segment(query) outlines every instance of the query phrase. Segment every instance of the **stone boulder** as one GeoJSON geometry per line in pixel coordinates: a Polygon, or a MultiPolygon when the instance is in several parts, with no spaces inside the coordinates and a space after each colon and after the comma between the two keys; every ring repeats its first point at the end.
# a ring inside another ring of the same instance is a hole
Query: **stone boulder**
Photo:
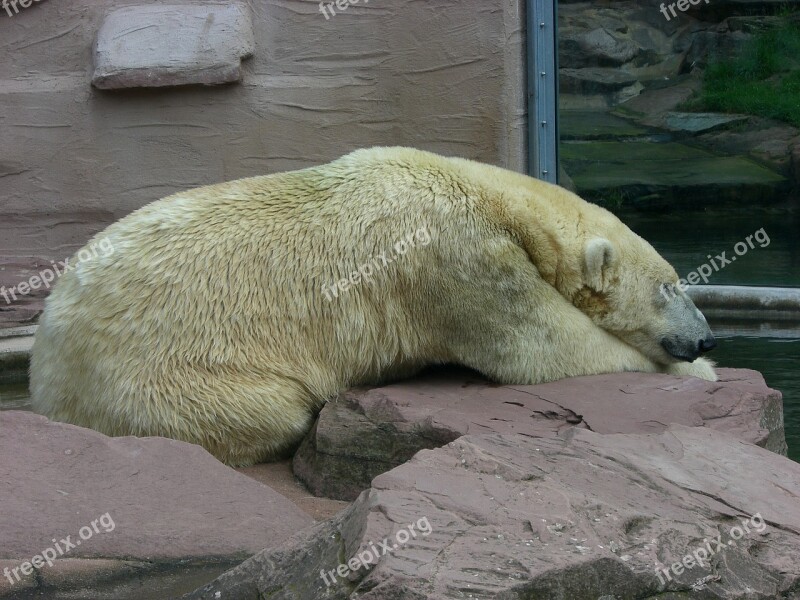
{"type": "Polygon", "coordinates": [[[700,133],[708,133],[745,125],[749,116],[743,115],[716,113],[704,113],[670,112],[665,115],[663,126],[670,131],[680,134],[687,134],[692,135],[700,133]]]}
{"type": "Polygon", "coordinates": [[[254,35],[249,9],[242,3],[197,6],[188,5],[134,6],[117,9],[106,17],[98,32],[94,50],[95,69],[92,78],[92,85],[101,89],[174,86],[194,84],[214,85],[235,82],[241,78],[241,60],[252,55],[254,48],[254,35]]]}
{"type": "Polygon", "coordinates": [[[573,378],[545,384],[526,386],[501,386],[490,383],[469,370],[451,369],[430,372],[415,379],[378,388],[349,390],[325,406],[313,428],[294,457],[294,472],[316,495],[353,500],[378,475],[409,460],[419,450],[439,447],[464,435],[494,433],[547,437],[577,426],[600,433],[660,433],[671,423],[721,430],[780,454],[786,454],[781,393],[768,387],[758,372],[741,369],[720,369],[718,383],[659,374],[624,373],[573,378]]]}
{"type": "Polygon", "coordinates": [[[610,3],[584,2],[563,2],[559,3],[559,54],[561,105],[577,109],[613,107],[630,99],[647,90],[670,87],[680,82],[680,75],[700,73],[712,60],[736,57],[756,33],[769,29],[789,19],[800,19],[796,14],[779,15],[781,2],[735,1],[715,0],[711,2],[687,3],[688,10],[677,10],[677,18],[661,7],[675,4],[658,0],[621,1],[610,3]]]}
{"type": "Polygon", "coordinates": [[[631,40],[625,38],[617,31],[599,27],[592,29],[577,29],[568,31],[566,35],[559,36],[559,62],[566,67],[579,68],[591,66],[619,66],[629,62],[642,53],[642,48],[631,40]]]}
{"type": "Polygon", "coordinates": [[[789,9],[789,15],[800,6],[800,0],[712,0],[703,9],[702,14],[706,15],[708,19],[719,20],[727,17],[736,16],[751,18],[755,15],[775,15],[785,12],[789,9]]]}
{"type": "Polygon", "coordinates": [[[173,597],[166,590],[189,591],[205,580],[262,549],[277,547],[289,536],[313,524],[313,518],[277,492],[225,466],[199,446],[163,438],[111,438],[91,430],[55,422],[29,412],[0,411],[0,572],[0,599],[26,597],[69,598],[68,590],[84,589],[90,598],[148,598],[141,581],[146,578],[165,591],[161,598],[173,597]],[[29,561],[50,549],[51,561],[32,567],[29,561]],[[191,574],[189,588],[180,580],[191,574]]]}
{"type": "Polygon", "coordinates": [[[661,87],[665,81],[675,78],[680,72],[685,49],[691,46],[695,20],[665,19],[659,12],[659,2],[644,0],[615,2],[611,5],[585,2],[577,3],[559,3],[559,66],[561,101],[563,106],[581,109],[616,105],[626,101],[653,85],[661,87]]]}
{"type": "Polygon", "coordinates": [[[720,154],[737,154],[749,157],[783,175],[792,178],[796,187],[800,181],[795,168],[793,154],[796,147],[800,145],[800,129],[784,123],[760,117],[750,117],[747,125],[730,130],[704,132],[694,139],[695,143],[720,154]]]}
{"type": "Polygon", "coordinates": [[[689,427],[673,424],[659,433],[605,435],[576,426],[554,434],[512,433],[464,436],[442,448],[420,452],[409,462],[378,477],[344,514],[293,537],[278,550],[266,550],[184,598],[188,600],[225,599],[312,600],[316,599],[405,600],[478,598],[572,600],[668,598],[737,599],[797,598],[800,593],[800,465],[712,427],[689,427]]]}
{"type": "Polygon", "coordinates": [[[729,31],[724,24],[706,30],[697,32],[692,38],[691,44],[685,54],[679,71],[683,73],[707,67],[710,61],[729,59],[739,54],[746,43],[751,39],[753,35],[740,31],[729,31]]]}

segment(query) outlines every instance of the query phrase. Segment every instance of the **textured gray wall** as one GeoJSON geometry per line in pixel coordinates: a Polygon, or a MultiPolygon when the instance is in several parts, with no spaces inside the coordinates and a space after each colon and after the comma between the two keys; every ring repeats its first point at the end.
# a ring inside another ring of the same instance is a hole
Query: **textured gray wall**
{"type": "MultiPolygon", "coordinates": [[[[94,37],[106,14],[119,7],[162,3],[153,1],[43,0],[11,17],[0,11],[0,285],[15,286],[55,260],[67,258],[95,232],[146,203],[179,190],[220,181],[299,168],[330,160],[358,147],[403,144],[476,159],[518,170],[524,170],[524,2],[519,0],[374,0],[358,3],[327,21],[314,0],[253,0],[249,2],[255,34],[255,53],[242,63],[242,81],[224,86],[101,91],[91,87],[94,37]]],[[[0,328],[35,318],[45,293],[41,290],[9,306],[0,297],[0,328]]]]}

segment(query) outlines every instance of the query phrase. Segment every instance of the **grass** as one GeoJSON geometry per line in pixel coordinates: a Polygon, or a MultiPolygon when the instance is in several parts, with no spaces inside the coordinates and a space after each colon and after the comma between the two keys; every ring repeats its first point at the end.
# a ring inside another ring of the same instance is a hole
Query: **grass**
{"type": "Polygon", "coordinates": [[[704,85],[699,95],[687,104],[688,109],[740,113],[770,118],[800,126],[800,21],[784,13],[782,24],[775,28],[757,33],[744,47],[739,55],[731,59],[711,62],[704,75],[704,85]]]}

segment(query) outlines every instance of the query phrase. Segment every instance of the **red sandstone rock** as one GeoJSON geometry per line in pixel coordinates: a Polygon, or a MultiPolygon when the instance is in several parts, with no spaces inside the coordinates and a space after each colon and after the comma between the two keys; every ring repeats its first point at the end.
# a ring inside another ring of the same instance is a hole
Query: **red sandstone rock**
{"type": "Polygon", "coordinates": [[[567,600],[669,597],[716,599],[795,598],[800,585],[800,464],[709,427],[672,425],[660,433],[604,435],[576,427],[552,435],[530,433],[467,435],[439,449],[422,451],[407,463],[378,477],[345,514],[292,537],[281,549],[262,552],[185,598],[193,600],[234,597],[238,600],[350,598],[368,600],[495,598],[506,600],[525,598],[567,600]],[[721,534],[721,548],[715,544],[709,562],[658,576],[656,568],[668,568],[721,534]],[[374,546],[381,556],[340,577],[331,571],[374,546]],[[429,535],[398,534],[421,521],[430,523],[429,535]],[[747,521],[748,532],[733,531],[747,521]],[[385,555],[381,540],[391,548],[385,555]]]}
{"type": "Polygon", "coordinates": [[[727,432],[780,454],[786,453],[780,392],[768,388],[759,372],[741,369],[719,369],[720,380],[716,382],[658,374],[626,373],[574,378],[533,386],[497,386],[471,372],[460,370],[435,371],[419,378],[374,389],[352,390],[326,405],[310,435],[306,439],[294,458],[294,473],[319,495],[353,500],[377,475],[405,462],[421,449],[438,447],[465,434],[510,433],[551,437],[570,427],[587,428],[599,433],[659,433],[671,423],[705,427],[727,432]]]}
{"type": "MultiPolygon", "coordinates": [[[[278,546],[291,535],[314,523],[312,518],[279,493],[223,465],[199,446],[162,438],[111,438],[87,429],[49,421],[44,417],[21,411],[0,411],[0,567],[13,568],[54,546],[54,537],[65,552],[57,557],[53,568],[45,564],[38,573],[44,585],[57,576],[64,578],[59,560],[86,559],[109,559],[102,565],[85,562],[100,577],[112,561],[162,562],[162,566],[177,565],[179,561],[241,560],[264,548],[278,546]],[[60,541],[68,536],[75,547],[70,549],[60,541]]],[[[0,577],[0,593],[21,591],[24,581],[11,585],[5,577],[0,577]]],[[[129,574],[138,580],[142,572],[129,574]]]]}

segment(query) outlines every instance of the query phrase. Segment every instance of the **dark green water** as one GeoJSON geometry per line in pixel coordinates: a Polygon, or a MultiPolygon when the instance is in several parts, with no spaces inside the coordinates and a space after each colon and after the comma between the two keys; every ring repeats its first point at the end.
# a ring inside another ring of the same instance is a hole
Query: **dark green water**
{"type": "Polygon", "coordinates": [[[642,214],[624,214],[619,217],[632,229],[651,243],[676,269],[682,278],[708,261],[709,254],[718,264],[717,255],[726,252],[726,259],[737,258],[709,277],[708,285],[740,285],[800,287],[800,215],[785,211],[777,212],[760,211],[732,213],[701,213],[656,215],[642,214]],[[753,248],[737,257],[733,246],[762,229],[770,241],[763,246],[753,237],[753,248]]]}
{"type": "Polygon", "coordinates": [[[0,410],[31,410],[30,405],[30,401],[27,384],[5,384],[0,386],[0,410]]]}
{"type": "Polygon", "coordinates": [[[800,463],[800,339],[792,339],[738,336],[734,337],[724,337],[717,334],[718,346],[709,356],[721,367],[730,367],[754,369],[761,372],[769,386],[782,392],[784,397],[784,418],[787,442],[789,449],[789,457],[800,463]]]}

